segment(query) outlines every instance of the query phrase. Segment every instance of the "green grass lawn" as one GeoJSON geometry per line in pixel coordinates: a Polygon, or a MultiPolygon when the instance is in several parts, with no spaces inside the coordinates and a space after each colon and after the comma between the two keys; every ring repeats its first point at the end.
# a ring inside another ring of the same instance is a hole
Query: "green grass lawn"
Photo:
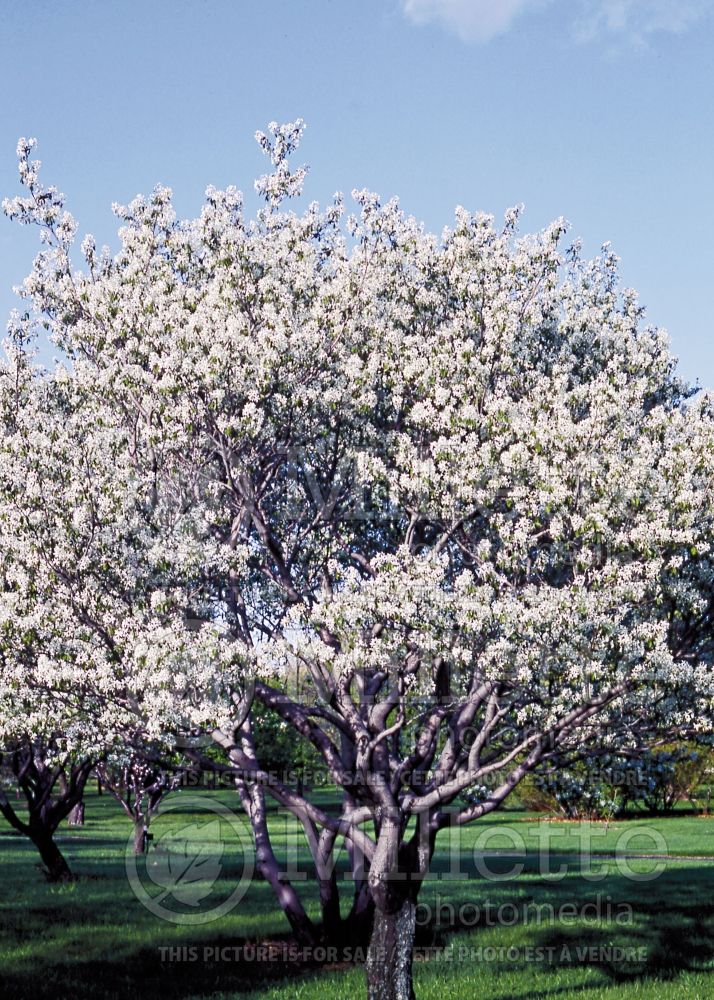
{"type": "MultiPolygon", "coordinates": [[[[609,826],[538,822],[525,813],[509,809],[460,832],[460,840],[451,850],[447,831],[439,841],[433,878],[425,884],[420,899],[416,986],[419,998],[513,1000],[586,997],[595,1000],[714,998],[714,861],[714,821],[680,813],[668,818],[617,820],[609,826]],[[585,831],[590,830],[592,859],[585,857],[585,831]],[[660,860],[663,853],[678,860],[660,860]]],[[[79,880],[55,887],[44,882],[32,845],[0,825],[0,851],[3,875],[0,908],[0,995],[4,998],[79,998],[200,997],[322,998],[326,996],[361,996],[363,973],[360,967],[316,968],[207,959],[215,950],[286,937],[286,924],[266,884],[253,880],[237,908],[216,921],[198,926],[174,925],[155,916],[134,896],[125,871],[125,852],[131,826],[110,796],[87,796],[87,822],[82,829],[62,828],[58,840],[79,880]],[[182,961],[168,960],[168,948],[184,949],[182,961]]],[[[154,825],[155,844],[167,833],[207,819],[188,808],[194,792],[181,792],[173,804],[187,803],[159,817],[154,825]]],[[[308,862],[305,846],[295,847],[284,817],[271,814],[276,847],[299,868],[308,862]]],[[[213,892],[226,897],[241,871],[237,842],[234,857],[229,843],[213,892]]],[[[316,887],[310,879],[302,889],[311,916],[318,920],[316,887]]],[[[234,807],[233,792],[210,793],[234,807]]],[[[345,903],[350,900],[351,885],[345,880],[345,903]]]]}

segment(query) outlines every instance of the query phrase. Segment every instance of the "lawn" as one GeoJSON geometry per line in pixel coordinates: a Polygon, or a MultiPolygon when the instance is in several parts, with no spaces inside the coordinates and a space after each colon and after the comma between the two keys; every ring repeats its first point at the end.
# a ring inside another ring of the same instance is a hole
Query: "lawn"
{"type": "MultiPolygon", "coordinates": [[[[636,818],[604,826],[543,822],[523,812],[508,809],[463,831],[459,843],[450,844],[447,832],[439,842],[433,879],[425,884],[420,899],[416,983],[419,1000],[559,998],[686,1000],[714,997],[714,865],[714,821],[680,813],[668,818],[636,818]]],[[[82,829],[63,828],[58,839],[79,879],[65,886],[51,886],[43,880],[32,845],[0,826],[3,890],[0,906],[0,995],[4,998],[95,998],[123,1000],[139,996],[189,998],[314,998],[361,995],[363,970],[353,966],[314,968],[234,960],[235,950],[249,943],[285,940],[287,927],[267,885],[254,879],[236,909],[212,922],[194,926],[174,925],[152,914],[133,893],[124,866],[129,823],[109,795],[87,797],[87,822],[82,829]]],[[[191,809],[194,792],[174,799],[174,808],[155,822],[155,845],[169,832],[206,820],[191,809]]],[[[304,866],[305,846],[296,846],[284,817],[270,815],[275,841],[288,865],[304,866]]],[[[225,855],[213,892],[226,896],[241,872],[238,849],[225,855]]],[[[303,886],[311,916],[319,917],[314,882],[303,886]]],[[[232,807],[232,792],[210,793],[232,807]]]]}

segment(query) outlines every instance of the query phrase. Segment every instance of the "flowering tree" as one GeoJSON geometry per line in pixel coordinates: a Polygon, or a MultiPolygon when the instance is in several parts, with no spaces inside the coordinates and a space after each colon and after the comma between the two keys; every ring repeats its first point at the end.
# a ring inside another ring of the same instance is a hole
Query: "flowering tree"
{"type": "Polygon", "coordinates": [[[134,831],[134,853],[143,854],[148,851],[150,838],[149,829],[151,821],[166,796],[180,785],[182,774],[181,770],[171,770],[168,764],[155,763],[152,757],[125,751],[114,753],[112,758],[101,762],[95,770],[102,784],[116,800],[133,823],[134,831]]]}
{"type": "Polygon", "coordinates": [[[61,369],[51,377],[34,369],[22,322],[12,322],[0,384],[0,748],[27,803],[28,820],[19,817],[5,794],[0,792],[0,811],[8,822],[36,844],[51,880],[70,878],[69,868],[53,838],[58,826],[80,801],[88,775],[112,751],[126,754],[149,738],[164,746],[173,742],[173,733],[209,695],[192,697],[193,687],[208,688],[200,679],[200,664],[210,662],[212,683],[217,668],[230,677],[230,665],[217,647],[206,657],[209,629],[184,641],[172,626],[171,616],[153,611],[148,586],[159,573],[147,521],[142,515],[143,488],[125,462],[113,428],[103,429],[101,414],[87,408],[81,385],[61,369]]]}
{"type": "MultiPolygon", "coordinates": [[[[82,680],[155,733],[209,731],[231,765],[256,838],[256,857],[298,934],[312,931],[293,889],[279,874],[265,824],[265,793],[303,820],[316,863],[325,913],[335,914],[334,846],[344,840],[357,878],[352,914],[375,911],[367,979],[370,998],[410,998],[416,899],[441,829],[478,819],[501,805],[522,779],[548,759],[588,747],[611,751],[639,742],[639,733],[709,724],[712,690],[711,653],[714,426],[709,398],[693,399],[678,378],[663,333],[646,326],[634,293],[618,287],[616,259],[607,247],[595,261],[583,261],[577,246],[564,251],[561,220],[534,237],[517,237],[518,211],[508,212],[504,226],[460,209],[440,240],[368,191],[353,192],[359,211],[344,222],[342,200],[295,214],[283,202],[300,193],[305,172],[288,167],[303,127],[299,122],[257,136],[273,167],[255,186],[266,202],[254,221],[245,217],[239,192],[209,188],[198,220],[176,221],[166,187],[115,210],[123,223],[117,256],[84,239],[85,270],[74,273],[69,254],[76,227],[56,190],[40,185],[29,141],[18,146],[26,195],[5,203],[9,215],[40,225],[46,244],[23,288],[29,310],[15,325],[43,324],[71,363],[61,380],[75,387],[77,429],[92,443],[110,435],[112,468],[102,470],[103,443],[86,488],[121,509],[111,522],[110,549],[85,572],[86,640],[117,649],[112,670],[89,664],[82,680]],[[327,810],[260,765],[250,708],[255,698],[313,746],[343,796],[341,810],[327,810]],[[311,682],[306,697],[292,699],[284,688],[297,663],[311,682]]],[[[88,551],[103,551],[95,530],[88,551]]]]}

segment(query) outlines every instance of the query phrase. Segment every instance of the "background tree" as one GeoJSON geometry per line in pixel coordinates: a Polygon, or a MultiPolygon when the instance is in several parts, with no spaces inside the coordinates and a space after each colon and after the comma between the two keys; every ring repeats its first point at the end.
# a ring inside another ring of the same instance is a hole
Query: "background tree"
{"type": "Polygon", "coordinates": [[[166,749],[180,725],[191,725],[191,684],[201,687],[199,663],[210,661],[210,692],[218,683],[214,671],[231,671],[221,652],[191,658],[209,635],[192,632],[172,629],[171,617],[152,610],[151,597],[158,574],[153,540],[140,513],[144,494],[131,475],[123,480],[121,454],[113,428],[103,429],[101,414],[88,411],[80,384],[62,369],[50,376],[34,366],[25,321],[15,316],[0,373],[0,416],[3,434],[0,443],[0,747],[27,804],[28,820],[20,818],[4,791],[0,796],[0,810],[14,828],[30,837],[38,849],[51,879],[69,878],[70,871],[53,838],[59,824],[80,803],[87,777],[108,756],[150,739],[166,749]],[[146,560],[139,571],[132,554],[142,552],[146,560]]]}
{"type": "Polygon", "coordinates": [[[169,793],[179,787],[184,773],[178,768],[171,770],[169,763],[156,763],[152,757],[127,748],[122,751],[116,751],[96,767],[95,771],[103,786],[116,800],[133,823],[134,831],[134,853],[143,854],[148,851],[150,839],[149,829],[152,818],[157,813],[162,802],[169,793]]]}
{"type": "Polygon", "coordinates": [[[93,764],[93,759],[64,751],[62,738],[43,740],[33,737],[17,743],[3,753],[3,761],[24,800],[26,812],[20,812],[8,796],[4,788],[0,788],[0,813],[15,831],[29,838],[38,851],[48,880],[54,882],[70,880],[73,876],[67,860],[54,839],[60,823],[65,819],[82,799],[85,784],[93,764]]]}

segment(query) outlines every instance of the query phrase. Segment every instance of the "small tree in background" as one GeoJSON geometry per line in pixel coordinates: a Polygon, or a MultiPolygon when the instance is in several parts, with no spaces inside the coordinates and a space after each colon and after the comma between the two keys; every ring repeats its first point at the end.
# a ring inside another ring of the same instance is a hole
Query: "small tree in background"
{"type": "Polygon", "coordinates": [[[179,768],[171,770],[169,764],[157,764],[145,754],[127,749],[123,751],[116,751],[96,767],[96,773],[103,786],[116,800],[133,823],[134,831],[134,853],[141,854],[147,853],[151,836],[149,832],[150,823],[166,796],[180,786],[183,774],[179,768]]]}
{"type": "Polygon", "coordinates": [[[66,881],[73,877],[69,864],[55,840],[57,829],[81,800],[86,782],[95,760],[64,750],[62,738],[41,740],[36,737],[20,741],[3,754],[3,763],[24,801],[26,815],[18,811],[4,788],[0,788],[0,813],[15,831],[29,838],[39,853],[47,879],[52,882],[66,881]]]}

